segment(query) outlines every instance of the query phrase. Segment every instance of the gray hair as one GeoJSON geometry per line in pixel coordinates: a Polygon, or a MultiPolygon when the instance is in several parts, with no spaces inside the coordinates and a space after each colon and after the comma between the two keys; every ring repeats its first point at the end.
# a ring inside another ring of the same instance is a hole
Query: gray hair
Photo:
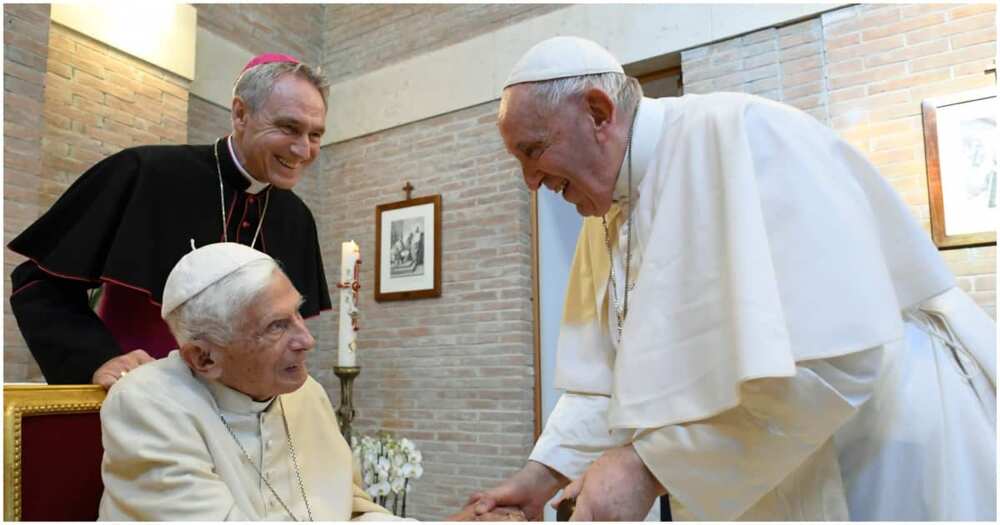
{"type": "Polygon", "coordinates": [[[287,74],[293,74],[310,82],[319,92],[326,108],[329,91],[329,81],[319,68],[314,68],[303,63],[279,62],[271,62],[252,67],[241,74],[236,81],[233,90],[233,96],[241,98],[245,103],[250,113],[255,113],[265,102],[272,92],[275,84],[281,77],[287,74]]]}
{"type": "MultiPolygon", "coordinates": [[[[577,76],[526,83],[534,100],[538,101],[540,111],[545,115],[549,115],[569,98],[581,94],[590,88],[598,88],[608,94],[617,107],[629,112],[636,107],[643,94],[641,86],[637,79],[617,72],[577,76]]],[[[507,109],[508,90],[504,88],[498,112],[498,119],[502,120],[507,109]]]]}
{"type": "Polygon", "coordinates": [[[164,319],[180,347],[194,340],[208,341],[218,346],[227,346],[235,341],[243,325],[241,317],[247,308],[272,281],[277,272],[282,271],[275,260],[269,258],[257,260],[247,264],[211,285],[178,307],[164,319]]]}

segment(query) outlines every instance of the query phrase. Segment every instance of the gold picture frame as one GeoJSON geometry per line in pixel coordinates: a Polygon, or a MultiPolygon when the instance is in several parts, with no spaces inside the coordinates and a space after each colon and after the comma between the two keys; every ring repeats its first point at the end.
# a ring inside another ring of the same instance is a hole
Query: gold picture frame
{"type": "Polygon", "coordinates": [[[948,249],[992,245],[996,245],[997,198],[996,89],[991,88],[927,99],[922,102],[922,110],[931,230],[932,238],[939,249],[948,249]]]}

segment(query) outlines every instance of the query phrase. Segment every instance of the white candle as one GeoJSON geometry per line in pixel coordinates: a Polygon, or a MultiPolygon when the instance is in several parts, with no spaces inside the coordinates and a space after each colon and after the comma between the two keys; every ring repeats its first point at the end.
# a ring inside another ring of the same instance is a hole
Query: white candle
{"type": "Polygon", "coordinates": [[[355,270],[355,263],[360,257],[360,248],[354,241],[342,242],[342,253],[340,283],[348,286],[340,289],[339,343],[338,350],[337,366],[344,367],[356,367],[356,332],[353,325],[351,313],[356,312],[359,305],[355,304],[353,290],[350,286],[356,281],[355,270]]]}

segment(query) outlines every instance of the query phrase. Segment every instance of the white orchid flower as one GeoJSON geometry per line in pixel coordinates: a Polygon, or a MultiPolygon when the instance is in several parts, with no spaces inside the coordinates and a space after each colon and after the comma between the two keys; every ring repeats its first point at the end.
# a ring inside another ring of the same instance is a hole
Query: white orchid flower
{"type": "Polygon", "coordinates": [[[391,489],[394,494],[400,494],[404,491],[405,478],[394,478],[391,483],[391,489]]]}

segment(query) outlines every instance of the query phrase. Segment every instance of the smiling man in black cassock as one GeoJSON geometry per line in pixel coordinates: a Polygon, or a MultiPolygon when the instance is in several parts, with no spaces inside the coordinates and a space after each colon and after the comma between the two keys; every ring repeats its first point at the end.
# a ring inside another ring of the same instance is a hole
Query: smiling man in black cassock
{"type": "Polygon", "coordinates": [[[165,280],[173,265],[193,247],[223,241],[239,242],[268,254],[282,263],[285,272],[305,299],[300,312],[307,318],[331,307],[313,216],[302,200],[291,191],[309,165],[318,157],[327,109],[328,83],[321,73],[287,55],[267,54],[252,58],[236,81],[232,106],[233,133],[209,145],[157,145],[128,148],[97,163],[81,176],[44,215],[8,244],[9,249],[29,259],[13,271],[11,303],[20,330],[49,384],[96,383],[108,388],[131,369],[165,355],[177,345],[159,314],[165,280]],[[101,286],[103,291],[95,312],[88,303],[88,290],[101,286]]]}

